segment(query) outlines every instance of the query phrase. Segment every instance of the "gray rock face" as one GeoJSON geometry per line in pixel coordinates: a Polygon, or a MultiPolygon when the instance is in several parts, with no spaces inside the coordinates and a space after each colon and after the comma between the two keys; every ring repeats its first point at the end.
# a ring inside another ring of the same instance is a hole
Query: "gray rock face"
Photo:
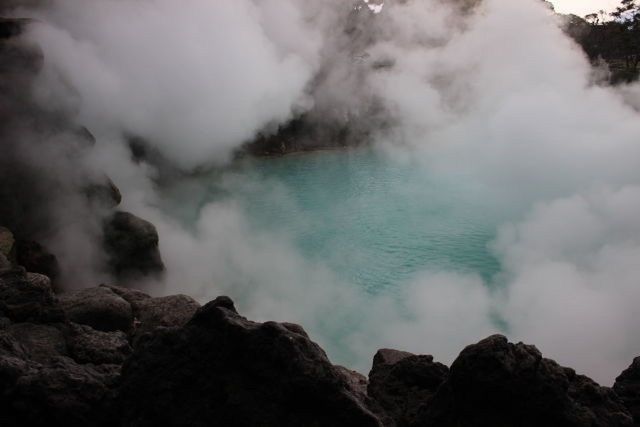
{"type": "Polygon", "coordinates": [[[13,348],[14,353],[26,359],[41,363],[47,363],[53,357],[67,354],[67,348],[64,336],[60,330],[53,326],[49,325],[25,323],[14,323],[6,328],[2,333],[3,339],[19,345],[13,348]]]}
{"type": "Polygon", "coordinates": [[[50,281],[46,276],[34,273],[25,273],[24,270],[15,269],[7,271],[0,272],[0,313],[15,322],[55,322],[64,320],[64,313],[57,305],[57,300],[52,291],[50,281]]]}
{"type": "Polygon", "coordinates": [[[137,317],[139,325],[135,332],[135,337],[137,338],[159,327],[184,326],[193,316],[200,307],[200,304],[190,297],[185,295],[172,295],[172,296],[144,299],[137,304],[137,317]]]}
{"type": "Polygon", "coordinates": [[[133,314],[130,304],[110,289],[105,287],[95,287],[67,294],[63,294],[59,296],[60,305],[70,320],[76,323],[90,326],[97,330],[106,332],[119,330],[127,332],[132,328],[133,322],[133,314]]]}
{"type": "Polygon", "coordinates": [[[629,410],[633,417],[635,426],[640,426],[640,357],[636,357],[630,366],[617,377],[613,389],[622,400],[629,410]]]}
{"type": "Polygon", "coordinates": [[[509,343],[504,336],[495,335],[465,348],[451,367],[449,376],[428,404],[421,410],[415,425],[444,426],[520,426],[525,427],[554,426],[563,427],[632,426],[632,421],[629,413],[613,390],[600,386],[588,378],[577,374],[571,369],[562,367],[553,361],[543,358],[535,346],[509,343]]]}
{"type": "Polygon", "coordinates": [[[71,324],[68,329],[67,338],[67,343],[69,354],[77,363],[89,363],[97,365],[102,364],[114,364],[121,365],[131,353],[131,349],[126,334],[120,331],[108,332],[97,331],[88,326],[75,324],[71,324]]]}
{"type": "Polygon", "coordinates": [[[116,294],[129,303],[131,307],[134,319],[134,328],[130,331],[132,340],[135,344],[144,334],[151,332],[159,327],[165,327],[184,326],[192,317],[200,307],[200,304],[190,297],[185,295],[175,295],[153,298],[147,294],[138,290],[109,285],[100,285],[100,287],[108,289],[116,294]]]}
{"type": "Polygon", "coordinates": [[[341,372],[329,362],[324,352],[304,335],[295,332],[281,324],[270,322],[262,324],[249,321],[237,314],[232,302],[227,298],[219,298],[200,309],[187,325],[182,328],[159,329],[144,339],[124,366],[119,400],[124,425],[188,425],[192,426],[219,425],[250,426],[380,426],[379,419],[357,398],[358,392],[352,388],[341,372]],[[155,396],[151,400],[140,396],[155,396]]]}
{"type": "Polygon", "coordinates": [[[164,267],[158,247],[158,234],[153,224],[127,212],[118,211],[106,220],[104,227],[104,241],[105,249],[110,258],[109,264],[114,273],[120,278],[134,278],[151,275],[156,275],[164,271],[164,267]]]}
{"type": "Polygon", "coordinates": [[[187,296],[152,298],[141,292],[125,288],[102,286],[66,295],[60,304],[52,294],[47,277],[12,269],[0,279],[0,426],[46,425],[85,426],[129,425],[336,426],[505,426],[577,426],[582,427],[633,426],[632,417],[623,402],[637,414],[639,359],[617,379],[615,388],[622,398],[612,391],[543,357],[534,346],[508,343],[505,337],[495,335],[465,349],[449,369],[429,357],[388,349],[377,352],[369,378],[331,363],[321,348],[311,341],[301,326],[289,323],[251,322],[238,314],[231,300],[223,296],[202,307],[187,296]],[[149,332],[138,335],[130,325],[134,315],[140,320],[139,332],[147,327],[149,332]],[[62,304],[70,318],[84,320],[86,324],[71,323],[57,305],[62,304]],[[113,331],[97,331],[90,324],[113,331]],[[139,341],[133,351],[129,340],[139,341]]]}
{"type": "Polygon", "coordinates": [[[433,361],[433,357],[426,355],[416,355],[406,352],[387,349],[383,349],[378,351],[374,357],[372,370],[369,374],[368,395],[379,403],[385,415],[385,425],[410,426],[415,424],[418,413],[423,406],[427,405],[440,386],[448,376],[448,369],[445,365],[433,361]]]}
{"type": "Polygon", "coordinates": [[[62,326],[23,323],[9,325],[0,331],[0,390],[3,396],[0,400],[0,422],[2,426],[102,425],[111,412],[108,408],[112,398],[114,386],[119,373],[119,367],[115,365],[81,365],[69,357],[68,343],[62,326]]]}
{"type": "Polygon", "coordinates": [[[6,427],[31,426],[94,426],[109,425],[106,421],[114,414],[108,408],[112,400],[112,391],[118,376],[118,367],[114,365],[79,365],[66,357],[56,357],[47,365],[13,356],[0,355],[0,387],[3,391],[3,399],[0,399],[0,423],[6,427]]]}
{"type": "Polygon", "coordinates": [[[141,303],[151,298],[151,296],[141,291],[134,289],[111,285],[106,285],[102,284],[100,287],[108,288],[126,301],[130,304],[133,311],[134,317],[139,317],[139,308],[141,303]]]}

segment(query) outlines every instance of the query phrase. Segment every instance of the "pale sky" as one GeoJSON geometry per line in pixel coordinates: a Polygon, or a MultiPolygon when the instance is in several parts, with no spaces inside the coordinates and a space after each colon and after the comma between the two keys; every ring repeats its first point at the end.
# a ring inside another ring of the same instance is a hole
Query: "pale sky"
{"type": "Polygon", "coordinates": [[[620,0],[549,0],[555,5],[555,10],[559,13],[571,13],[582,17],[587,14],[603,9],[606,11],[611,11],[620,4],[620,0]]]}

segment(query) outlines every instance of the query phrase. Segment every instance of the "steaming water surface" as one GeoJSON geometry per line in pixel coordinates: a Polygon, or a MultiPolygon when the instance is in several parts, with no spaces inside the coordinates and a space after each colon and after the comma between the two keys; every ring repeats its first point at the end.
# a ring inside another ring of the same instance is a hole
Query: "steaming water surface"
{"type": "Polygon", "coordinates": [[[340,279],[366,289],[368,293],[393,292],[421,271],[454,271],[479,274],[488,281],[500,268],[487,245],[494,238],[497,226],[503,219],[496,204],[491,202],[486,189],[473,182],[463,173],[458,172],[444,176],[431,173],[423,166],[407,161],[399,161],[368,150],[352,150],[293,155],[277,158],[255,159],[243,163],[239,170],[244,182],[230,190],[238,200],[253,226],[260,230],[289,236],[299,250],[308,260],[328,266],[340,279]]]}

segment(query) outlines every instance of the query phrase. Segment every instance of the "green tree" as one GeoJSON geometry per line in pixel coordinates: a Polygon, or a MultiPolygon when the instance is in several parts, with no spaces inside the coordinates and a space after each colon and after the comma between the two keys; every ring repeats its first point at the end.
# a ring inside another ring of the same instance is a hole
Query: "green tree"
{"type": "Polygon", "coordinates": [[[637,79],[640,71],[640,0],[621,0],[620,6],[608,16],[605,12],[600,11],[586,15],[582,25],[588,26],[587,30],[579,32],[580,37],[574,37],[581,45],[591,60],[595,62],[603,59],[607,62],[612,73],[612,83],[627,82],[637,79]]]}

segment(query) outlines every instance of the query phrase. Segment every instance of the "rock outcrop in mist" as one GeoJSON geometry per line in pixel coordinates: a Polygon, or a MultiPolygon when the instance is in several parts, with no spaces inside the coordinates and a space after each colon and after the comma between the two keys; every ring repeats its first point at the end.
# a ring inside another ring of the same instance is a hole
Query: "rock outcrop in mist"
{"type": "Polygon", "coordinates": [[[315,344],[300,325],[273,322],[257,323],[240,316],[230,298],[220,297],[202,307],[187,296],[153,298],[136,290],[103,285],[73,293],[54,294],[47,276],[27,272],[0,255],[0,406],[0,420],[4,426],[149,426],[154,425],[301,426],[550,426],[579,427],[632,426],[640,382],[635,363],[620,376],[613,389],[600,386],[588,378],[543,357],[534,346],[509,343],[504,336],[495,335],[465,348],[449,368],[428,356],[387,349],[376,353],[369,377],[332,364],[323,350],[315,344]]]}
{"type": "Polygon", "coordinates": [[[34,20],[0,18],[0,139],[4,153],[0,158],[0,223],[13,231],[16,245],[11,256],[34,273],[42,273],[54,280],[60,279],[68,284],[71,275],[80,280],[87,276],[79,272],[101,271],[104,276],[131,276],[139,278],[152,274],[160,274],[164,268],[158,249],[158,237],[153,225],[127,212],[115,211],[122,199],[119,189],[104,172],[92,170],[84,160],[94,148],[96,141],[90,131],[59,111],[46,111],[32,98],[34,81],[42,71],[44,53],[38,45],[28,42],[23,36],[34,20]],[[71,265],[65,260],[62,270],[56,255],[51,252],[77,258],[71,265]],[[103,238],[104,245],[96,244],[103,238]]]}
{"type": "MultiPolygon", "coordinates": [[[[454,289],[452,319],[467,316],[469,307],[478,307],[460,329],[486,331],[498,304],[516,336],[533,336],[566,360],[573,358],[604,378],[619,370],[620,362],[635,352],[637,241],[637,117],[624,93],[602,86],[577,46],[562,35],[548,10],[531,1],[522,3],[523,13],[511,1],[453,2],[388,1],[380,14],[360,2],[305,2],[304,8],[294,1],[195,1],[190,9],[173,2],[113,1],[65,0],[45,2],[15,0],[1,4],[7,17],[0,22],[0,224],[11,229],[16,242],[0,257],[2,328],[2,418],[37,423],[45,414],[54,423],[108,423],[121,412],[129,424],[157,421],[154,405],[139,393],[146,390],[168,401],[176,395],[193,397],[180,403],[194,424],[203,423],[202,413],[255,422],[246,404],[259,399],[265,423],[291,413],[290,423],[415,425],[425,421],[437,425],[522,424],[520,417],[547,425],[628,425],[636,409],[634,366],[622,376],[613,392],[542,357],[537,350],[495,336],[464,351],[450,369],[428,357],[383,350],[377,354],[370,380],[331,364],[322,350],[294,325],[253,323],[239,316],[224,299],[205,307],[192,319],[197,303],[185,295],[163,300],[121,287],[92,287],[101,282],[201,290],[238,284],[211,284],[214,269],[226,263],[228,258],[202,261],[208,250],[228,244],[209,241],[205,221],[193,230],[161,211],[161,189],[173,180],[225,163],[238,153],[269,154],[379,143],[414,148],[407,156],[420,157],[426,146],[435,146],[434,168],[453,165],[537,209],[521,222],[506,224],[494,246],[505,266],[508,291],[495,297],[482,288],[467,293],[455,275],[417,292],[411,315],[423,323],[409,326],[388,300],[376,300],[373,326],[355,332],[353,346],[370,346],[370,336],[437,347],[425,336],[410,336],[429,324],[442,343],[451,339],[422,307],[427,300],[440,304],[438,288],[454,289]],[[205,395],[189,387],[203,369],[210,369],[205,395]],[[258,378],[276,382],[280,394],[269,394],[258,378]],[[492,410],[511,398],[518,409],[492,410]],[[206,365],[201,353],[211,354],[217,365],[206,365]],[[217,353],[219,341],[229,345],[229,353],[217,353]],[[564,300],[574,302],[568,322],[564,300]],[[162,239],[174,246],[159,254],[162,239]],[[326,393],[320,396],[311,393],[317,386],[326,393]],[[157,375],[166,389],[157,390],[157,375]]],[[[303,307],[304,290],[292,297],[275,277],[255,298],[279,301],[264,310],[287,310],[320,326],[336,302],[352,295],[329,285],[316,292],[323,297],[303,307]]],[[[233,210],[214,213],[204,219],[218,225],[219,217],[233,210]]],[[[234,261],[244,266],[246,252],[236,251],[234,261]]],[[[166,419],[180,416],[164,405],[166,419]]],[[[475,277],[462,283],[486,285],[475,277]]],[[[247,282],[264,272],[257,267],[247,282]]]]}

